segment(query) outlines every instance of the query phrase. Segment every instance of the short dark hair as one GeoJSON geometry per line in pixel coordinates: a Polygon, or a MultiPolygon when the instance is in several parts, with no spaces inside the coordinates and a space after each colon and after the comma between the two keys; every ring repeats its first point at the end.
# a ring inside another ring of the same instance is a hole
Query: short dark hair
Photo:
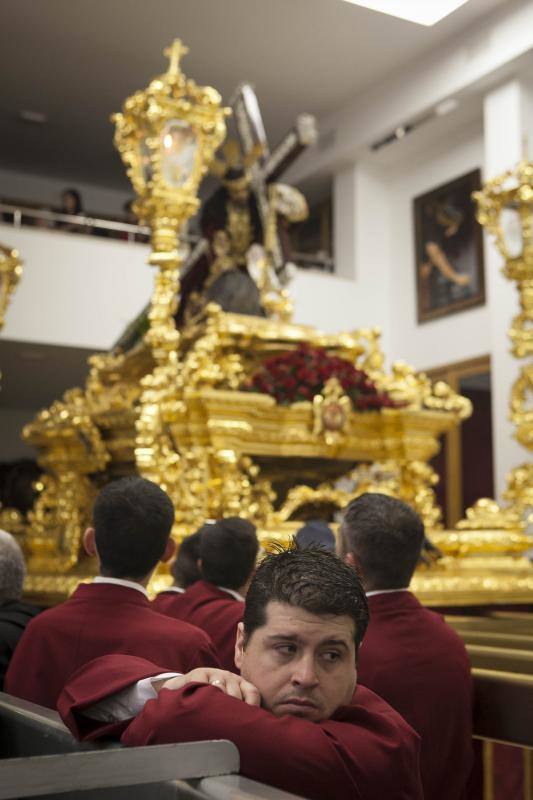
{"type": "Polygon", "coordinates": [[[334,533],[326,521],[321,519],[313,519],[306,522],[296,533],[295,539],[300,547],[306,547],[314,545],[319,546],[327,550],[335,552],[336,546],[336,541],[334,533]]]}
{"type": "Polygon", "coordinates": [[[71,195],[75,202],[75,213],[78,213],[82,211],[82,204],[81,195],[79,191],[71,187],[67,187],[62,191],[61,195],[62,199],[67,195],[71,195]]]}
{"type": "Polygon", "coordinates": [[[368,626],[369,614],[366,597],[358,573],[335,554],[319,546],[300,547],[295,542],[287,549],[281,549],[266,556],[258,567],[247,593],[243,620],[245,640],[249,639],[255,630],[266,624],[266,606],[272,601],[290,605],[319,616],[330,615],[340,616],[345,615],[352,617],[355,627],[354,640],[357,651],[368,626]]]}
{"type": "Polygon", "coordinates": [[[406,503],[396,498],[379,493],[366,493],[351,502],[345,510],[340,529],[341,543],[343,553],[352,553],[356,556],[365,581],[375,589],[398,589],[408,586],[419,559],[424,538],[424,527],[421,519],[414,509],[406,503]]]}
{"type": "Polygon", "coordinates": [[[200,556],[202,563],[201,571],[205,580],[213,584],[235,590],[241,588],[248,580],[254,568],[259,546],[255,526],[249,521],[239,517],[227,517],[203,528],[200,546],[200,556]]]}
{"type": "Polygon", "coordinates": [[[108,577],[142,579],[154,569],[164,552],[174,519],[174,508],[168,495],[156,484],[138,476],[121,479],[111,482],[102,489],[96,499],[93,510],[93,519],[96,545],[101,565],[101,574],[108,577]]]}
{"type": "Polygon", "coordinates": [[[172,567],[172,572],[175,584],[184,589],[185,589],[202,578],[197,562],[200,558],[200,545],[202,533],[205,528],[209,527],[208,523],[194,533],[184,538],[179,546],[177,555],[172,567]]]}

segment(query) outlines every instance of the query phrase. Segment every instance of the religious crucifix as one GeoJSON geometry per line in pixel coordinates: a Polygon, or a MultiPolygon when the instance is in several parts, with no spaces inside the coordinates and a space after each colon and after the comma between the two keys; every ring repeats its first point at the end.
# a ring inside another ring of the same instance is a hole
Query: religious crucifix
{"type": "MultiPolygon", "coordinates": [[[[278,215],[290,221],[298,217],[294,213],[294,200],[298,204],[298,195],[306,212],[305,200],[298,191],[277,182],[304,150],[315,142],[317,137],[315,119],[312,115],[302,114],[297,117],[294,125],[271,151],[267,138],[257,97],[250,84],[243,84],[238,87],[231,101],[239,142],[227,143],[236,145],[233,149],[234,162],[229,159],[224,163],[222,185],[204,204],[200,214],[201,239],[195,241],[181,269],[181,288],[176,323],[181,327],[191,315],[195,314],[203,302],[215,301],[225,309],[253,315],[264,313],[259,298],[254,296],[254,284],[251,278],[247,287],[245,254],[251,243],[268,238],[268,252],[272,268],[281,283],[286,283],[288,276],[285,268],[290,256],[290,246],[287,230],[273,223],[272,203],[276,202],[280,210],[278,215]],[[243,191],[253,196],[251,220],[238,219],[238,208],[230,220],[227,201],[219,198],[231,183],[230,192],[239,191],[241,183],[243,191]],[[237,270],[233,269],[227,242],[223,237],[224,229],[231,226],[232,218],[236,216],[236,228],[248,226],[249,230],[240,231],[242,243],[237,259],[237,270]],[[219,278],[226,284],[221,291],[211,285],[219,278]],[[221,275],[226,268],[228,275],[221,275]]],[[[122,351],[129,349],[142,335],[145,316],[144,309],[116,343],[115,348],[122,351]]]]}
{"type": "MultiPolygon", "coordinates": [[[[310,114],[299,114],[293,126],[271,152],[269,146],[257,97],[250,84],[242,83],[234,93],[231,103],[242,150],[245,156],[251,153],[259,146],[262,152],[251,168],[252,184],[264,230],[267,224],[269,209],[268,185],[278,180],[305,149],[317,141],[316,119],[310,114]]],[[[285,267],[281,244],[278,236],[272,254],[274,268],[278,273],[285,267]]]]}

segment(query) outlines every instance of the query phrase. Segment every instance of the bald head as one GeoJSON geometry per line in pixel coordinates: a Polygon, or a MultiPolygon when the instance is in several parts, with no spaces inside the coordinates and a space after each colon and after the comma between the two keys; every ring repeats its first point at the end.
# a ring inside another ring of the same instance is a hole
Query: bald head
{"type": "Polygon", "coordinates": [[[26,570],[23,554],[18,544],[15,540],[13,536],[5,531],[0,530],[0,603],[19,599],[21,597],[26,570]]]}

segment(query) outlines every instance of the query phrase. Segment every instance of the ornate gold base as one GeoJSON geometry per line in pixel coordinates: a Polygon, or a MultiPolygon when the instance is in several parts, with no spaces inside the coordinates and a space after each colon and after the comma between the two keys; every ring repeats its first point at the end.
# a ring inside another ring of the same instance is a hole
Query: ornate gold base
{"type": "Polygon", "coordinates": [[[533,604],[533,564],[526,558],[517,558],[510,556],[503,556],[498,558],[482,557],[470,557],[459,559],[445,557],[429,568],[420,567],[415,574],[411,587],[413,591],[424,605],[452,607],[515,604],[533,604]]]}

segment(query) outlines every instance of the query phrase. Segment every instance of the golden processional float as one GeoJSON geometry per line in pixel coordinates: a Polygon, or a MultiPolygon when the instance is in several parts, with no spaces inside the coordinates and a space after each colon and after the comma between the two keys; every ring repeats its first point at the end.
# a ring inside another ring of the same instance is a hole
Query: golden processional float
{"type": "MultiPolygon", "coordinates": [[[[430,544],[414,579],[414,589],[425,603],[439,606],[530,601],[533,596],[533,572],[524,552],[531,547],[521,513],[528,500],[516,472],[511,507],[502,510],[493,501],[481,500],[454,530],[443,530],[433,488],[438,479],[428,462],[439,450],[439,437],[471,414],[471,402],[401,362],[386,374],[377,328],[331,335],[291,322],[291,303],[283,283],[290,269],[284,241],[288,222],[306,217],[306,202],[297,190],[278,181],[286,165],[314,138],[313,120],[304,114],[272,153],[268,147],[255,95],[247,84],[239,87],[233,107],[240,145],[225,143],[225,161],[214,156],[226,136],[226,110],[214,88],[198,86],[180,71],[180,58],[187,50],[176,40],[168,52],[170,63],[167,72],[127,99],[116,121],[115,141],[137,196],[134,208],[140,220],[151,227],[151,265],[156,269],[154,289],[142,336],[124,339],[127,345],[90,358],[86,387],[71,389],[23,430],[25,439],[36,448],[43,473],[35,505],[26,520],[5,508],[2,523],[19,535],[28,559],[27,593],[50,603],[64,597],[82,580],[94,575],[95,565],[81,550],[82,532],[89,522],[95,493],[110,479],[138,472],[164,487],[176,507],[175,537],[179,541],[208,519],[237,513],[255,521],[264,545],[273,540],[287,541],[304,519],[318,515],[331,520],[354,497],[366,491],[387,491],[414,505],[424,519],[430,544]],[[187,220],[199,209],[198,187],[210,164],[224,183],[198,246],[188,253],[182,233],[187,220]],[[236,313],[233,300],[242,297],[247,313],[236,313]]],[[[153,584],[158,590],[171,580],[163,569],[153,584]]],[[[526,278],[523,296],[531,299],[531,277],[526,278]]]]}

